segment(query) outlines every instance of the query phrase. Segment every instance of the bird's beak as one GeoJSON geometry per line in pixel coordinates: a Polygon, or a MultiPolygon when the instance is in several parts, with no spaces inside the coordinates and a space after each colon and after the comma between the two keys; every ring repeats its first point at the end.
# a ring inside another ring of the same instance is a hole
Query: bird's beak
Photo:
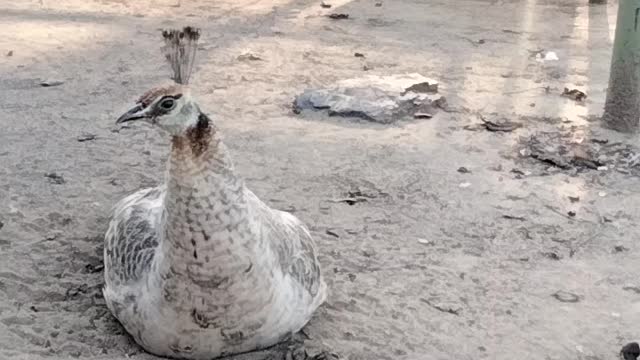
{"type": "Polygon", "coordinates": [[[117,119],[116,124],[120,124],[126,122],[142,119],[148,117],[148,113],[140,103],[133,108],[128,111],[117,119]]]}

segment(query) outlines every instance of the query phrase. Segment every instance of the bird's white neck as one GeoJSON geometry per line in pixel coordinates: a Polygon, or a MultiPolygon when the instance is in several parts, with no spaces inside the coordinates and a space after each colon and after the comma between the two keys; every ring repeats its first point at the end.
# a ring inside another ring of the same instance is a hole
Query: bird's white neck
{"type": "Polygon", "coordinates": [[[165,198],[161,246],[163,262],[162,271],[180,275],[181,281],[191,281],[204,284],[217,285],[206,278],[207,274],[218,274],[221,278],[238,271],[242,272],[249,265],[245,259],[239,259],[235,254],[250,249],[250,227],[245,193],[244,182],[236,176],[230,156],[212,124],[208,123],[188,130],[184,135],[173,137],[167,175],[167,192],[165,198]]]}

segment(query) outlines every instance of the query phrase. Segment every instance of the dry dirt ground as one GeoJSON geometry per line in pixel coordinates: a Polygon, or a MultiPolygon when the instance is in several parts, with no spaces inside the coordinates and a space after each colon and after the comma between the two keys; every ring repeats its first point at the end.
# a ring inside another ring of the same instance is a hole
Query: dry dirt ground
{"type": "MultiPolygon", "coordinates": [[[[329,350],[349,359],[614,359],[623,344],[640,338],[639,220],[640,192],[638,177],[613,170],[579,172],[554,169],[521,156],[519,141],[538,131],[567,131],[579,142],[593,137],[634,144],[639,139],[603,130],[595,120],[603,108],[617,3],[589,7],[586,0],[334,0],[330,9],[322,8],[318,0],[64,0],[22,1],[0,0],[0,268],[0,359],[151,359],[131,341],[107,310],[102,299],[102,239],[112,204],[131,191],[161,182],[169,143],[164,135],[142,124],[118,131],[113,121],[147,88],[167,79],[167,69],[160,54],[159,28],[191,25],[202,27],[203,37],[193,87],[203,106],[223,130],[240,172],[254,191],[272,206],[292,212],[309,224],[321,248],[321,259],[331,290],[329,300],[306,327],[308,353],[329,350]],[[414,71],[439,80],[451,108],[429,120],[410,121],[384,126],[321,115],[296,115],[290,110],[293,97],[305,89],[368,73],[383,75],[414,71]],[[524,127],[509,133],[495,133],[473,127],[479,122],[476,113],[524,122],[524,127]],[[589,95],[583,105],[559,95],[564,87],[579,87],[589,95]],[[554,50],[560,61],[537,62],[534,57],[537,49],[554,50]],[[359,191],[369,198],[353,205],[331,201],[359,191]],[[349,13],[348,20],[331,20],[325,14],[349,13]],[[238,56],[251,51],[262,60],[238,60],[238,56]],[[63,81],[59,86],[41,87],[44,80],[63,81]],[[96,139],[80,142],[77,137],[94,133],[96,139]]],[[[244,358],[284,358],[276,350],[244,358]]]]}

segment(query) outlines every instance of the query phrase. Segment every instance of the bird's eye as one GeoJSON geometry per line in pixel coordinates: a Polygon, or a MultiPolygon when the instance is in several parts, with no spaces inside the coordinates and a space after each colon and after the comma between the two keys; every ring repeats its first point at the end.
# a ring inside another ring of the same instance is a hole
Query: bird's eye
{"type": "Polygon", "coordinates": [[[160,103],[160,107],[165,110],[170,110],[174,108],[175,106],[175,100],[171,98],[169,98],[162,100],[162,102],[160,103]]]}

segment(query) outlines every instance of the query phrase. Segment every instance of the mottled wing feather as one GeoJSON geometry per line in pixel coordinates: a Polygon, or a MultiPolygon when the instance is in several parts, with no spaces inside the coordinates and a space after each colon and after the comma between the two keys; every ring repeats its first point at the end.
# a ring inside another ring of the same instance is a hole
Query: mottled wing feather
{"type": "Polygon", "coordinates": [[[108,281],[112,284],[126,284],[140,279],[143,274],[147,272],[153,259],[159,240],[158,232],[162,214],[162,205],[165,192],[164,187],[158,187],[141,190],[123,199],[115,206],[110,224],[105,237],[105,268],[108,281]]]}
{"type": "Polygon", "coordinates": [[[320,268],[314,241],[304,224],[290,213],[271,209],[248,190],[251,204],[253,208],[258,210],[260,221],[263,226],[261,235],[272,248],[284,273],[289,275],[294,279],[309,293],[312,298],[316,298],[322,288],[320,268]]]}

